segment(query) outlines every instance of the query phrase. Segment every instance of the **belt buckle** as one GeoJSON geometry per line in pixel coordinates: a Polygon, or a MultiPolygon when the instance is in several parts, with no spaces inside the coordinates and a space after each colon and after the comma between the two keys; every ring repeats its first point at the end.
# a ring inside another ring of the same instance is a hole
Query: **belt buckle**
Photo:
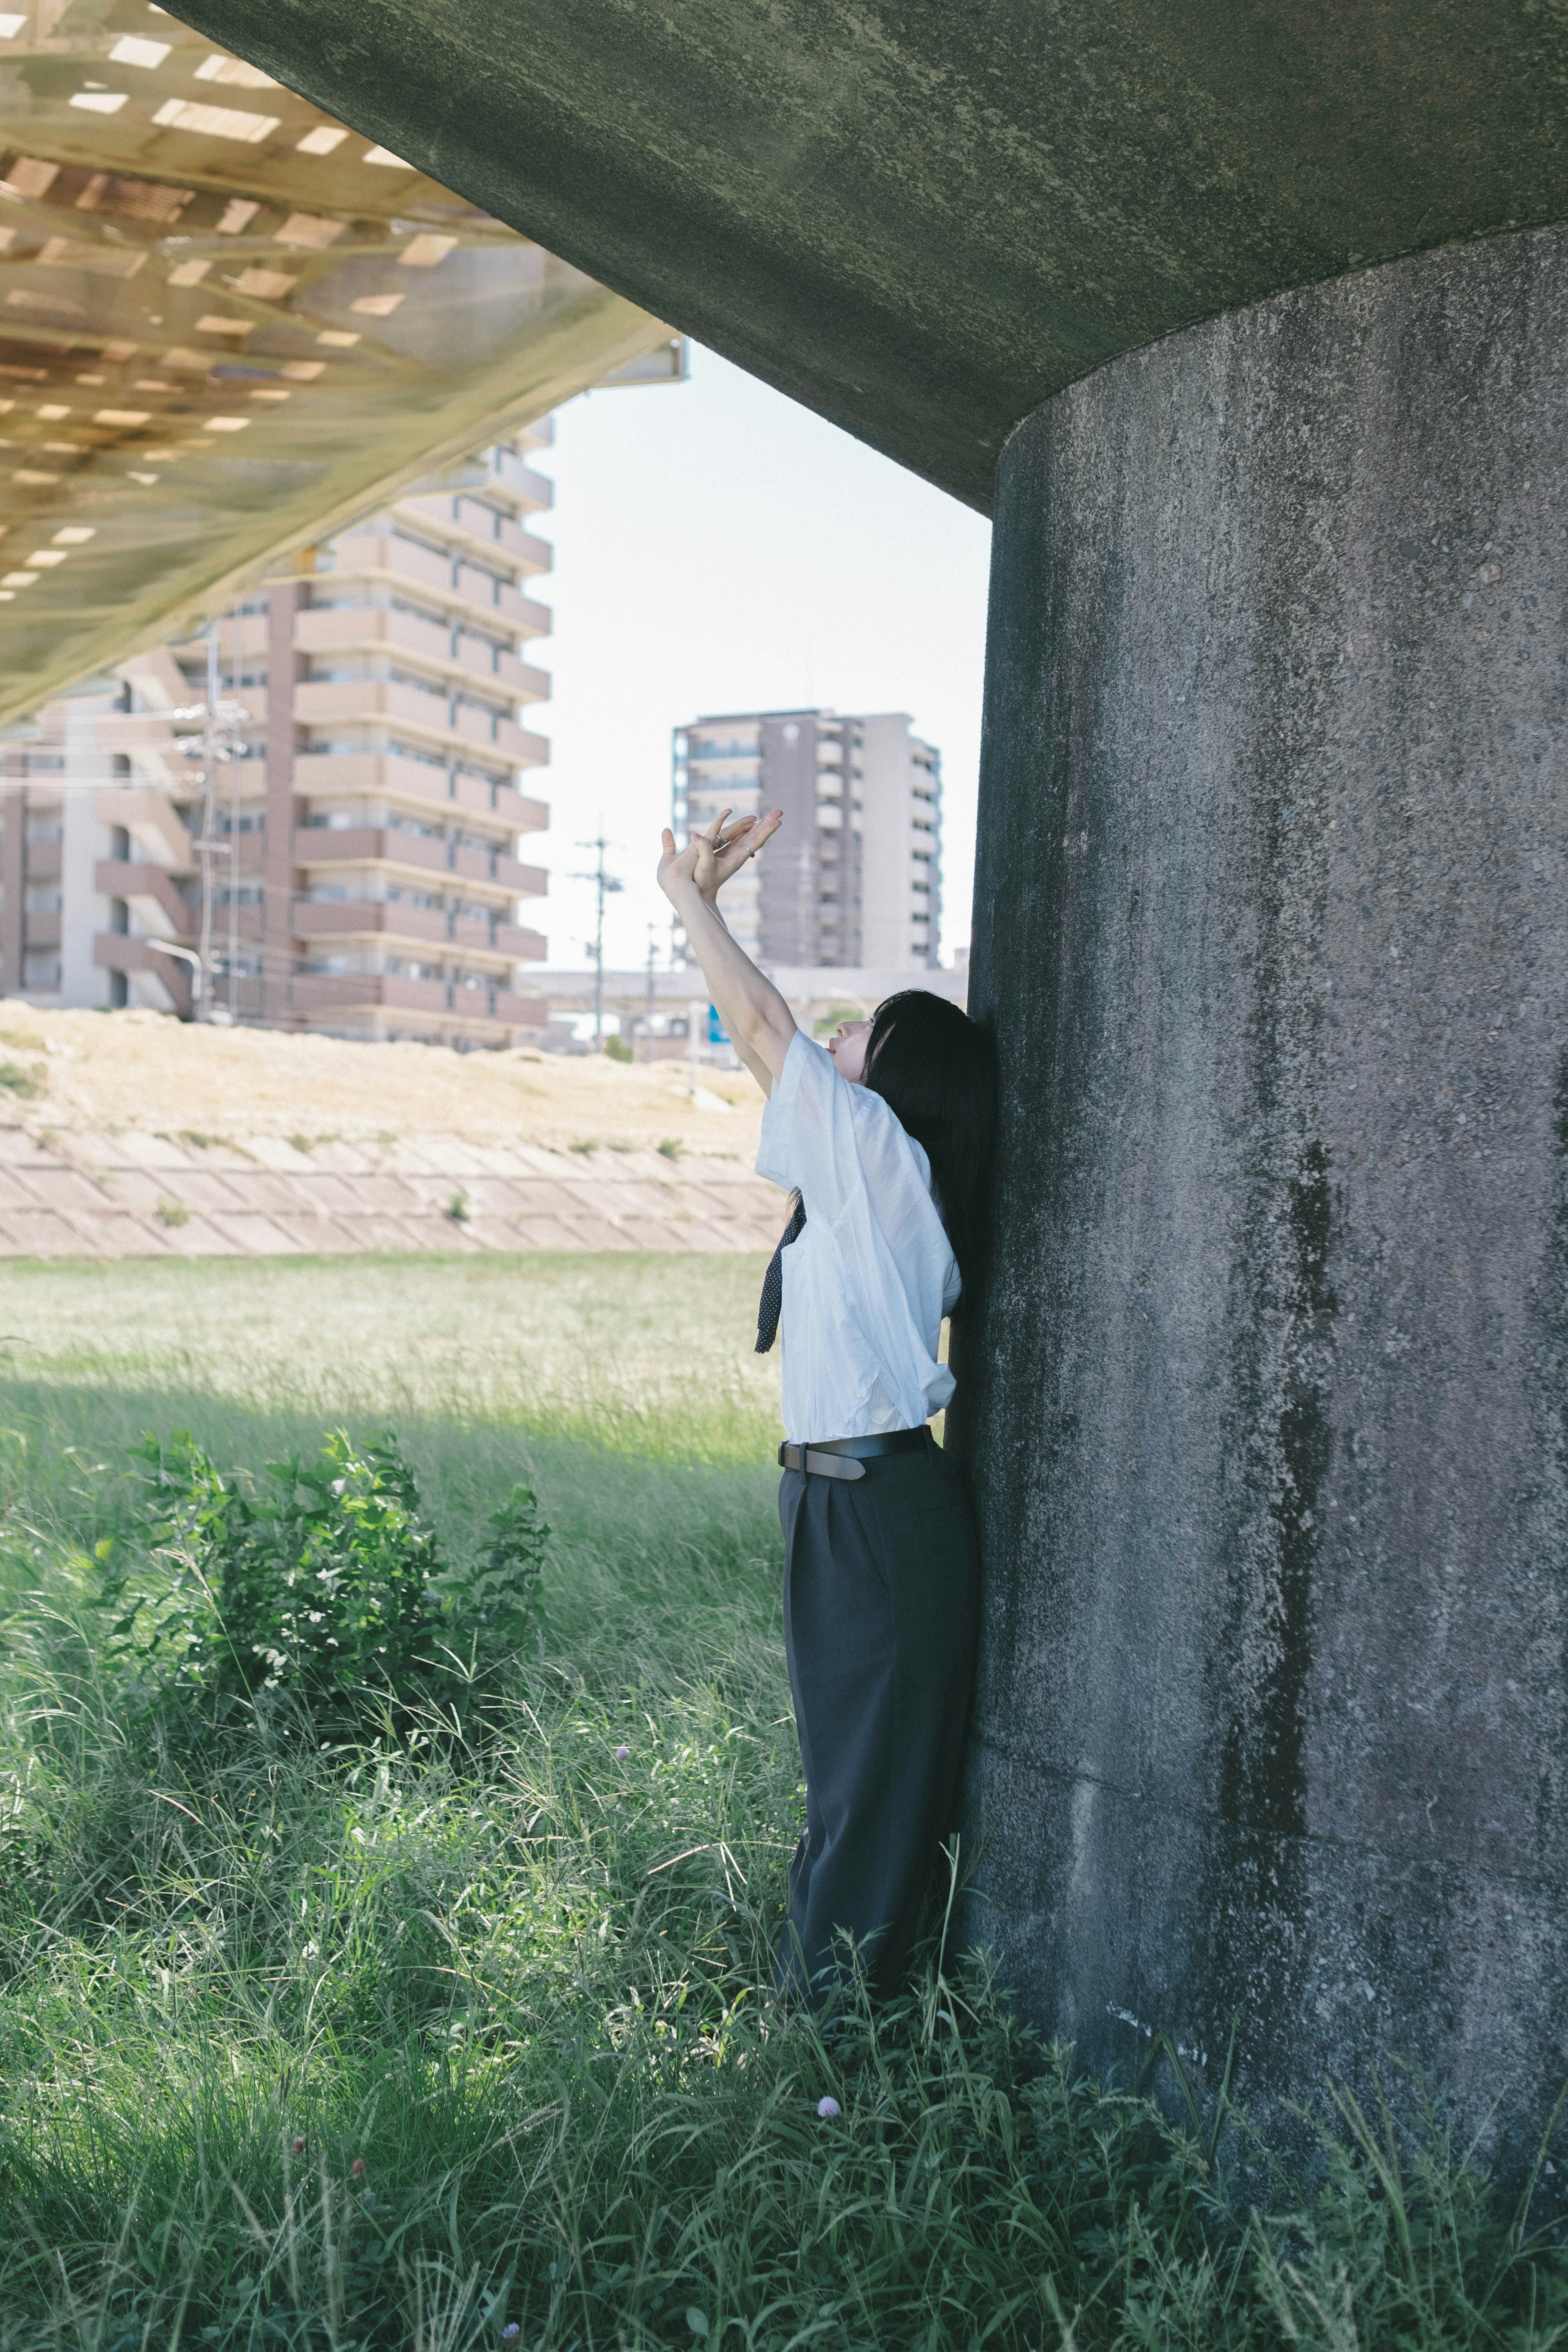
{"type": "Polygon", "coordinates": [[[777,1457],[780,1467],[807,1475],[823,1476],[847,1482],[863,1479],[867,1474],[864,1462],[856,1457],[820,1452],[807,1444],[786,1441],[780,1443],[777,1457]]]}

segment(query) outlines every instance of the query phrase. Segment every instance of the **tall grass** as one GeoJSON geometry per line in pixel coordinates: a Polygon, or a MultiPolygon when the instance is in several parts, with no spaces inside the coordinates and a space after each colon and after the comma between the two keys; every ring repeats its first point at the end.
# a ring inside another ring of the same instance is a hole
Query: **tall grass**
{"type": "Polygon", "coordinates": [[[742,1354],[757,1265],[621,1259],[494,1269],[487,1290],[459,1265],[171,1268],[28,1274],[5,1310],[23,1351],[5,1389],[4,1641],[0,1659],[0,2347],[6,2352],[126,2352],[143,2347],[1492,2347],[1543,2352],[1568,2330],[1568,2271],[1449,2143],[1442,2118],[1405,2098],[1398,2121],[1348,2106],[1302,2182],[1227,2115],[1170,2119],[1139,2084],[1098,2085],[1024,2028],[980,1960],[927,1947],[905,1998],[875,2012],[855,1996],[826,2020],[770,2006],[771,1950],[803,1798],[781,1654],[768,1396],[742,1354]],[[394,1419],[454,1549],[521,1474],[533,1476],[554,1529],[539,1643],[487,1714],[460,1726],[437,1715],[325,1751],[274,1714],[222,1745],[194,1748],[164,1717],[131,1716],[96,1640],[94,1547],[126,1540],[134,1508],[123,1446],[144,1429],[187,1425],[219,1460],[259,1465],[344,1419],[364,1431],[394,1419]]]}

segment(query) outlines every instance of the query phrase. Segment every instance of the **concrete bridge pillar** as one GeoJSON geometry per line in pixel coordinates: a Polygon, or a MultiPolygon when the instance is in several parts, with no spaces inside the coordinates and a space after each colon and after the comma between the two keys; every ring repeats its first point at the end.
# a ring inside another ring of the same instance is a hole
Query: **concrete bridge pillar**
{"type": "Polygon", "coordinates": [[[972,1003],[994,1011],[1003,1054],[1005,1149],[995,1262],[982,1323],[961,1339],[989,1579],[967,1834],[981,1856],[966,1919],[1040,2019],[1099,2063],[1134,2062],[1163,2029],[1212,2084],[1238,2011],[1240,2088],[1259,2104],[1397,2051],[1424,2063],[1477,2122],[1494,2105],[1526,2136],[1568,2070],[1568,229],[1453,246],[1232,312],[1117,360],[1035,410],[1013,434],[1000,466],[972,1003]]]}

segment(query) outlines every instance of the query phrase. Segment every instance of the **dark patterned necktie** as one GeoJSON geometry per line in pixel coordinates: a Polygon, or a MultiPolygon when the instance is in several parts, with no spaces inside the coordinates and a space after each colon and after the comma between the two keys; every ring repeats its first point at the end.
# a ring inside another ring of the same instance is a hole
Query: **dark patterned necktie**
{"type": "Polygon", "coordinates": [[[768,1353],[774,1344],[782,1307],[783,1251],[797,1239],[807,1220],[803,1199],[797,1193],[792,1213],[766,1270],[760,1297],[755,1353],[768,1353]]]}

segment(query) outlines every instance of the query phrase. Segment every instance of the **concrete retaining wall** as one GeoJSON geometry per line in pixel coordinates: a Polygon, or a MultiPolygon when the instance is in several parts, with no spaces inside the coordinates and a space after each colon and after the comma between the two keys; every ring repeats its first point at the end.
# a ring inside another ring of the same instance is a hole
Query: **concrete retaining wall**
{"type": "Polygon", "coordinates": [[[384,1145],[330,1141],[306,1151],[279,1138],[205,1146],[148,1132],[37,1134],[21,1125],[0,1126],[0,1257],[327,1254],[369,1251],[771,1251],[787,1212],[784,1197],[737,1159],[603,1149],[585,1153],[520,1146],[479,1145],[448,1136],[402,1138],[384,1145]]]}

